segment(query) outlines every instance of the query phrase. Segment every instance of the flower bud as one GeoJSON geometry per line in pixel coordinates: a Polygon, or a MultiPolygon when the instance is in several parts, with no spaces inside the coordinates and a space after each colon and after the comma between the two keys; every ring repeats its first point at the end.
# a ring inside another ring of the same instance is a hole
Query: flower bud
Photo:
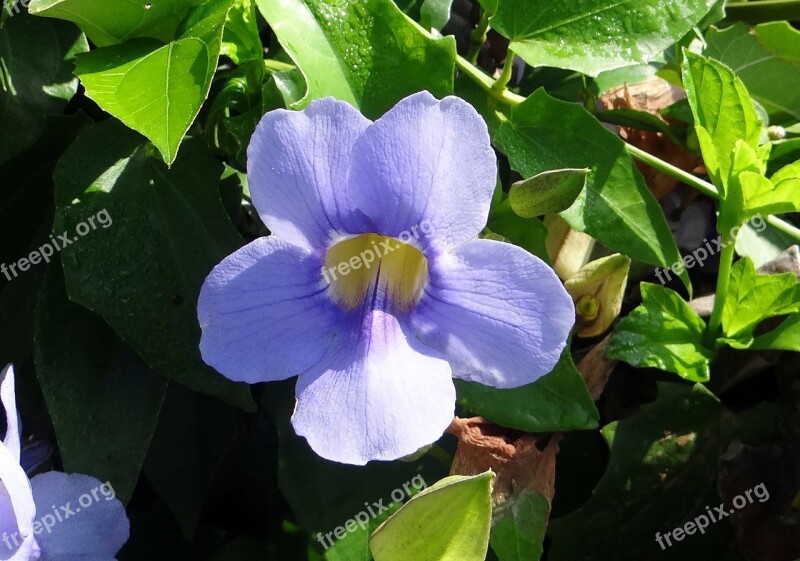
{"type": "Polygon", "coordinates": [[[552,261],[554,270],[561,279],[565,280],[576,274],[588,261],[596,241],[590,236],[572,229],[566,221],[557,214],[550,214],[545,217],[544,223],[548,230],[545,242],[547,252],[552,261]]]}
{"type": "Polygon", "coordinates": [[[619,253],[590,262],[585,265],[575,274],[565,281],[565,287],[575,301],[579,337],[593,337],[603,333],[620,313],[622,300],[626,286],[630,263],[630,259],[619,253]]]}

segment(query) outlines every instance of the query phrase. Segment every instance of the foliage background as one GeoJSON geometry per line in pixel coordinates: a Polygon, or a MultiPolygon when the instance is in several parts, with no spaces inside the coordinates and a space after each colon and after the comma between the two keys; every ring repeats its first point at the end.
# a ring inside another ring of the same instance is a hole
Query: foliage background
{"type": "MultiPolygon", "coordinates": [[[[33,0],[29,8],[3,9],[0,37],[0,263],[10,264],[105,208],[114,225],[91,233],[53,259],[11,279],[0,276],[0,364],[16,363],[25,440],[54,467],[110,480],[128,508],[133,533],[119,560],[368,560],[367,532],[354,532],[323,553],[315,534],[330,531],[418,474],[430,484],[448,474],[457,442],[451,433],[416,460],[351,467],[322,461],[290,429],[293,381],[249,387],[227,381],[203,363],[198,352],[197,296],[204,277],[225,255],[265,232],[252,207],[244,173],[245,149],[259,117],[273,108],[301,108],[312,99],[334,95],[375,119],[405,95],[425,89],[437,96],[456,95],[470,101],[488,122],[500,163],[499,189],[486,231],[547,259],[547,220],[520,216],[503,203],[513,182],[559,168],[589,169],[577,202],[560,215],[571,227],[597,240],[594,258],[617,251],[631,259],[627,288],[619,296],[623,317],[641,303],[639,283],[654,281],[653,266],[669,267],[700,238],[715,236],[713,198],[688,186],[635,163],[636,147],[702,177],[702,159],[686,100],[660,107],[664,120],[629,104],[609,109],[601,93],[656,76],[680,86],[684,47],[730,65],[747,87],[763,122],[757,134],[770,144],[769,173],[800,159],[800,36],[788,21],[800,19],[797,1],[771,0],[730,4],[708,0],[647,0],[619,4],[598,0],[412,0],[151,0],[33,0]]],[[[497,514],[488,558],[503,561],[541,559],[794,559],[800,556],[798,496],[800,485],[800,388],[795,353],[724,349],[716,356],[707,385],[694,384],[629,356],[619,363],[602,358],[606,334],[576,339],[555,371],[532,386],[502,391],[466,383],[459,385],[459,415],[483,414],[510,443],[532,432],[539,448],[561,439],[540,480],[555,477],[554,488],[533,486],[514,495],[514,508],[497,514]],[[653,538],[762,482],[772,497],[662,552],[653,538]],[[611,377],[598,383],[598,369],[611,377]]],[[[736,250],[762,264],[798,240],[790,214],[782,225],[740,237],[736,250]]],[[[718,282],[714,261],[680,275],[669,286],[685,296],[713,293],[718,282]]],[[[664,333],[656,324],[648,334],[658,342],[664,333]]]]}

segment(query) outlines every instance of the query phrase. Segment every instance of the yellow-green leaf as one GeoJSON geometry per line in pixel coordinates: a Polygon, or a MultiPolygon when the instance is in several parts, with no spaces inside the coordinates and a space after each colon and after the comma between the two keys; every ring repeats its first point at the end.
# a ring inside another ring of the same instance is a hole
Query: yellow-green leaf
{"type": "Polygon", "coordinates": [[[369,543],[374,561],[482,561],[487,553],[491,516],[491,484],[495,473],[488,471],[475,476],[453,476],[445,478],[414,497],[380,526],[371,537],[369,543]]]}

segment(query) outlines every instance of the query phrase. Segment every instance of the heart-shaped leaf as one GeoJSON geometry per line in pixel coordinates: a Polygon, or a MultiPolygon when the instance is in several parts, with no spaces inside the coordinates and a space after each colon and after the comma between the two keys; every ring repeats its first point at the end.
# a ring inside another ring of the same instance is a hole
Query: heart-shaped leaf
{"type": "Polygon", "coordinates": [[[86,89],[86,94],[105,110],[149,138],[161,153],[166,164],[174,162],[182,140],[207,97],[220,53],[222,34],[231,0],[211,0],[192,11],[179,29],[177,38],[165,45],[154,39],[135,39],[122,44],[98,49],[78,58],[76,72],[86,89]]]}

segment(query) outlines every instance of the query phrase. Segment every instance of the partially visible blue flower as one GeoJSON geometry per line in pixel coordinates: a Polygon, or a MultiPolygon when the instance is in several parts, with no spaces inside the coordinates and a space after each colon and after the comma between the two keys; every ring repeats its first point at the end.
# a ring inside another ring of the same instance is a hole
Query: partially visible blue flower
{"type": "Polygon", "coordinates": [[[248,149],[248,175],[253,202],[272,235],[252,242],[223,260],[207,277],[198,300],[198,316],[203,331],[200,346],[204,360],[232,380],[254,383],[299,376],[292,424],[318,454],[334,461],[356,464],[403,457],[438,439],[454,417],[455,391],[451,375],[503,389],[531,383],[554,368],[575,319],[573,303],[554,272],[539,259],[514,245],[476,238],[485,225],[496,180],[496,160],[485,123],[469,104],[452,96],[439,101],[426,92],[407,97],[373,124],[347,103],[329,99],[311,102],[302,112],[275,110],[263,116],[248,149]]]}
{"type": "Polygon", "coordinates": [[[15,398],[13,366],[8,364],[0,373],[0,397],[7,419],[7,431],[0,448],[0,560],[20,561],[112,561],[129,536],[129,523],[122,503],[113,496],[113,489],[90,476],[52,471],[37,475],[30,480],[20,464],[20,433],[15,398]],[[85,499],[88,494],[92,501],[85,499]]]}

